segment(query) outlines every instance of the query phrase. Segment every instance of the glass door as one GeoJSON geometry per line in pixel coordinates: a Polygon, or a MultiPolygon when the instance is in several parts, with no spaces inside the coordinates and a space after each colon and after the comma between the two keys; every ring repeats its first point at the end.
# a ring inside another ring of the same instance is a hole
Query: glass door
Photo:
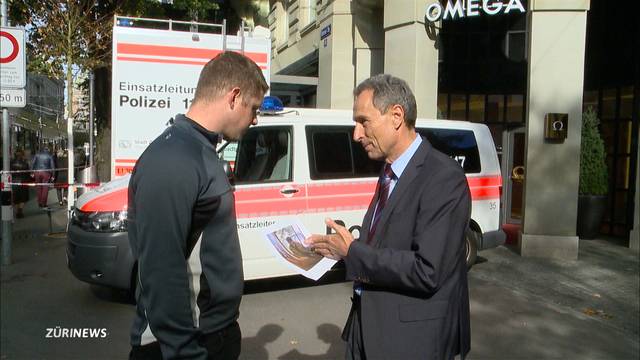
{"type": "Polygon", "coordinates": [[[524,163],[525,147],[525,138],[526,140],[525,128],[518,128],[503,132],[502,170],[503,182],[503,196],[502,203],[504,204],[502,216],[503,223],[514,224],[520,224],[522,219],[523,199],[523,188],[525,173],[524,163]]]}

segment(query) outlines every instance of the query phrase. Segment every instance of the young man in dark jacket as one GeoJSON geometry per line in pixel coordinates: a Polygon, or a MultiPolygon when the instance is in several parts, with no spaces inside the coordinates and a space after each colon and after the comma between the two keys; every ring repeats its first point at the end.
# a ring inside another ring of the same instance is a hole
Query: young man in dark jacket
{"type": "Polygon", "coordinates": [[[131,333],[131,359],[237,359],[240,353],[241,334],[237,321],[243,286],[242,262],[234,209],[234,195],[215,149],[220,135],[229,140],[237,140],[253,124],[257,123],[256,115],[268,86],[259,67],[248,58],[235,52],[224,52],[209,62],[201,72],[193,102],[186,115],[177,114],[174,124],[150,144],[138,161],[131,176],[129,187],[128,228],[131,247],[138,264],[138,282],[137,313],[131,333]]]}

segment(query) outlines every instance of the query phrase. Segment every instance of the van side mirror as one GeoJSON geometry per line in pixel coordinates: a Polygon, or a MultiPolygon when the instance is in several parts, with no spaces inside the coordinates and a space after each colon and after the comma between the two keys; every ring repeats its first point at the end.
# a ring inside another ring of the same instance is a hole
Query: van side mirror
{"type": "Polygon", "coordinates": [[[229,180],[232,180],[234,176],[234,172],[229,161],[223,160],[222,161],[222,165],[226,175],[229,180]]]}

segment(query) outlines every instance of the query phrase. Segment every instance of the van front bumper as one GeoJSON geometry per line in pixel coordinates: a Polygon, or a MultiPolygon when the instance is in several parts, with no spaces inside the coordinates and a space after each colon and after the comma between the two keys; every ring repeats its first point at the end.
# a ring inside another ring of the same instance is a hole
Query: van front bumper
{"type": "Polygon", "coordinates": [[[107,286],[122,289],[130,289],[134,259],[130,247],[127,232],[120,232],[104,233],[87,231],[70,223],[68,233],[67,260],[69,269],[76,278],[87,283],[107,286]]]}

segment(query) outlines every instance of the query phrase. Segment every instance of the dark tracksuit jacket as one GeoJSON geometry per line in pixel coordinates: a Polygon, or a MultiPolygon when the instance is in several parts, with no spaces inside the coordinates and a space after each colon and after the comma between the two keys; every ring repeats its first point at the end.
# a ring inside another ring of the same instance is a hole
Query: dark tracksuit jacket
{"type": "Polygon", "coordinates": [[[134,257],[138,260],[138,286],[137,311],[131,334],[132,345],[145,345],[158,339],[164,358],[205,359],[207,354],[205,349],[198,344],[198,338],[202,335],[220,330],[237,320],[243,287],[242,259],[237,232],[233,192],[216,153],[217,134],[208,131],[183,115],[178,115],[174,124],[152,142],[139,159],[133,171],[129,185],[128,226],[129,238],[134,257]]]}

